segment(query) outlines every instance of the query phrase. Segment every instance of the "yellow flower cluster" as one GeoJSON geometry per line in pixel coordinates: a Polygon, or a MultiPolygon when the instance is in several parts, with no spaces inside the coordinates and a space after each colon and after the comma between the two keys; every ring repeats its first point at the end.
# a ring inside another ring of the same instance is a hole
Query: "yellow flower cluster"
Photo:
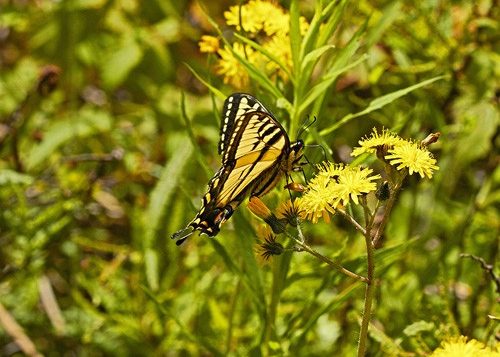
{"type": "MultiPolygon", "coordinates": [[[[292,60],[289,34],[290,26],[290,16],[283,8],[273,2],[262,0],[250,0],[247,4],[230,7],[224,14],[227,25],[233,27],[238,31],[242,31],[246,37],[256,42],[266,50],[280,60],[283,65],[288,71],[292,71],[292,60]]],[[[201,52],[216,53],[219,57],[216,67],[216,73],[223,76],[224,83],[230,84],[237,89],[247,87],[249,80],[248,72],[235,55],[236,54],[246,59],[264,73],[273,78],[279,77],[284,81],[289,81],[286,71],[276,63],[263,54],[254,50],[251,46],[237,42],[232,43],[232,48],[219,47],[217,38],[210,36],[203,36],[199,44],[201,52]],[[213,44],[217,41],[217,45],[213,44]]],[[[305,18],[300,17],[300,30],[304,34],[309,26],[305,18]]]]}
{"type": "Polygon", "coordinates": [[[407,169],[410,175],[417,173],[422,177],[432,178],[433,172],[439,169],[433,156],[424,146],[414,142],[406,140],[384,129],[380,134],[375,127],[370,137],[366,137],[358,142],[360,147],[355,148],[350,156],[358,156],[364,153],[382,153],[384,159],[391,165],[396,166],[397,170],[403,170],[407,169]]]}
{"type": "Polygon", "coordinates": [[[443,342],[440,347],[435,350],[430,357],[500,357],[500,352],[497,348],[494,350],[486,346],[482,343],[474,339],[467,341],[467,337],[463,336],[459,336],[461,337],[451,339],[451,340],[443,342]]]}
{"type": "Polygon", "coordinates": [[[355,167],[345,166],[341,164],[334,164],[327,162],[319,167],[319,172],[311,181],[306,192],[298,201],[298,205],[304,213],[305,217],[315,223],[322,217],[327,222],[329,222],[329,213],[334,214],[336,208],[340,205],[346,206],[351,200],[356,204],[360,203],[358,197],[372,191],[376,190],[376,183],[372,181],[382,178],[378,175],[372,175],[373,170],[368,168],[355,167]]]}

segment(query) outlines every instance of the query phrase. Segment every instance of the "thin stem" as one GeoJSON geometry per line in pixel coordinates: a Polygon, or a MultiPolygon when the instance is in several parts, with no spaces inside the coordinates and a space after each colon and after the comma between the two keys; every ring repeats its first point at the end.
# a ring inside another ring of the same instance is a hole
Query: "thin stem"
{"type": "Polygon", "coordinates": [[[374,251],[375,249],[370,236],[370,231],[365,236],[365,240],[367,252],[367,282],[365,293],[364,308],[361,325],[359,338],[358,343],[358,357],[365,356],[366,352],[366,346],[368,335],[368,329],[370,321],[374,292],[374,276],[375,268],[374,251]]]}
{"type": "Polygon", "coordinates": [[[318,252],[309,246],[305,243],[294,237],[290,235],[288,236],[296,241],[302,250],[307,252],[319,259],[338,271],[350,277],[360,281],[367,282],[368,279],[349,270],[343,267],[338,263],[332,260],[318,252]]]}
{"type": "Polygon", "coordinates": [[[377,200],[376,206],[374,210],[373,209],[373,213],[371,216],[369,221],[366,226],[368,231],[371,231],[375,217],[377,216],[378,209],[379,209],[381,205],[381,201],[379,200],[377,200]]]}
{"type": "Polygon", "coordinates": [[[299,236],[300,241],[303,243],[305,242],[305,238],[304,236],[301,228],[299,219],[297,219],[297,229],[299,236]]]}
{"type": "Polygon", "coordinates": [[[366,231],[352,216],[348,214],[344,211],[339,209],[336,209],[337,212],[349,222],[359,231],[364,235],[366,235],[366,231]]]}
{"type": "Polygon", "coordinates": [[[366,195],[364,195],[360,197],[360,202],[363,208],[364,217],[365,221],[365,226],[368,227],[368,223],[371,219],[372,215],[372,213],[369,208],[367,202],[366,195]]]}

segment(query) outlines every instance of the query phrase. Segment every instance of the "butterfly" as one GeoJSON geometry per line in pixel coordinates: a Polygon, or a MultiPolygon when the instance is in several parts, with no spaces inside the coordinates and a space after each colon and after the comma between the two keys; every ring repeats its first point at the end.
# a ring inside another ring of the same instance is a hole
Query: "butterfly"
{"type": "Polygon", "coordinates": [[[254,197],[261,197],[270,191],[279,181],[281,177],[300,168],[304,144],[302,140],[291,143],[289,137],[282,126],[265,106],[252,96],[244,93],[234,93],[225,100],[223,107],[218,152],[221,156],[222,166],[208,183],[208,190],[202,199],[202,206],[197,214],[187,227],[173,234],[171,238],[176,240],[177,245],[182,244],[195,230],[212,237],[217,235],[222,224],[230,218],[237,207],[247,196],[254,197]]]}

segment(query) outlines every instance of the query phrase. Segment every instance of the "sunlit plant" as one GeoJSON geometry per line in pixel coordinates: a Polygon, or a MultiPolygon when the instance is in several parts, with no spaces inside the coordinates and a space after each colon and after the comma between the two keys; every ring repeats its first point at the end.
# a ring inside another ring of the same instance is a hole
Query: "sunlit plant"
{"type": "MultiPolygon", "coordinates": [[[[422,142],[406,140],[385,129],[380,132],[376,130],[369,136],[359,142],[360,146],[353,151],[352,157],[364,156],[354,162],[363,162],[363,157],[374,155],[384,163],[384,172],[376,173],[374,168],[327,161],[317,166],[315,175],[302,190],[300,197],[283,202],[274,213],[258,198],[250,198],[249,209],[267,223],[268,228],[260,231],[262,242],[257,249],[265,261],[289,251],[305,251],[350,277],[366,284],[365,301],[358,346],[358,356],[365,355],[374,292],[375,250],[382,245],[383,233],[404,180],[409,175],[417,174],[423,178],[431,178],[438,166],[426,146],[437,140],[438,134],[432,134],[422,142]],[[332,215],[340,215],[365,237],[367,256],[367,272],[365,276],[348,270],[339,263],[315,250],[302,230],[308,227],[304,222],[316,223],[321,220],[329,223],[332,215]],[[283,236],[290,238],[292,243],[283,240],[283,236]],[[296,228],[293,234],[289,226],[296,228]]],[[[300,15],[299,1],[291,1],[289,12],[272,1],[252,0],[232,7],[224,13],[225,25],[234,31],[233,36],[227,36],[215,21],[209,18],[216,35],[203,35],[199,43],[200,51],[209,54],[212,72],[235,90],[251,90],[266,96],[265,102],[272,102],[288,114],[288,133],[296,133],[304,118],[311,113],[318,114],[328,98],[327,93],[341,75],[366,60],[366,54],[358,54],[364,29],[360,28],[338,49],[332,40],[348,1],[316,2],[313,17],[309,20],[300,15]]],[[[331,122],[319,115],[317,125],[323,128],[319,132],[315,126],[309,128],[310,140],[328,149],[323,138],[355,118],[368,114],[415,90],[443,77],[436,77],[374,99],[360,112],[348,114],[331,122]]],[[[272,341],[273,317],[265,322],[264,342],[266,346],[272,341]]],[[[192,69],[194,73],[220,100],[227,96],[192,69]]],[[[284,259],[280,265],[281,276],[286,276],[291,261],[284,259]]],[[[274,297],[268,310],[275,311],[279,300],[274,297]]]]}
{"type": "Polygon", "coordinates": [[[434,171],[439,169],[433,156],[426,147],[436,141],[440,134],[430,134],[426,139],[419,143],[401,138],[395,134],[385,130],[380,133],[375,129],[371,135],[359,141],[360,146],[354,149],[352,156],[364,154],[376,155],[384,164],[384,177],[380,174],[374,174],[374,169],[353,165],[335,164],[328,161],[318,165],[317,174],[311,179],[300,197],[285,205],[295,207],[287,210],[287,219],[281,219],[269,210],[259,198],[252,198],[248,208],[256,215],[265,220],[275,234],[267,232],[258,250],[265,259],[282,254],[287,243],[280,243],[277,236],[281,234],[291,239],[294,244],[290,249],[298,252],[305,251],[350,277],[366,283],[365,301],[359,341],[358,354],[364,355],[366,348],[366,342],[374,294],[375,261],[374,254],[378,247],[396,199],[406,177],[417,173],[424,178],[432,178],[434,171]],[[321,218],[328,223],[332,214],[338,214],[364,236],[367,254],[367,275],[363,276],[350,271],[312,248],[301,227],[301,220],[307,220],[314,224],[321,218]],[[297,229],[296,235],[285,229],[288,222],[297,229]],[[352,209],[352,205],[361,206],[361,211],[352,209]]]}

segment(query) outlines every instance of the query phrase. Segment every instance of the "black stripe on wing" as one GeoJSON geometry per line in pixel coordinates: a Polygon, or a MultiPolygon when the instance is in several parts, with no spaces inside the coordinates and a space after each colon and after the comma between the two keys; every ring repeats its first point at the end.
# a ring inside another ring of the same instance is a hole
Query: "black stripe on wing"
{"type": "Polygon", "coordinates": [[[218,147],[218,153],[221,154],[226,150],[232,136],[235,125],[235,122],[239,121],[246,113],[253,112],[263,112],[274,118],[270,112],[266,109],[264,105],[251,95],[244,93],[234,93],[227,98],[224,103],[222,113],[222,118],[220,130],[220,139],[218,147]]]}
{"type": "Polygon", "coordinates": [[[284,137],[285,143],[284,147],[288,149],[290,145],[289,138],[281,124],[274,119],[270,114],[263,112],[250,112],[242,116],[243,117],[236,123],[230,140],[229,145],[223,153],[222,160],[223,166],[245,155],[255,151],[259,151],[271,146],[282,137],[284,137]]]}

